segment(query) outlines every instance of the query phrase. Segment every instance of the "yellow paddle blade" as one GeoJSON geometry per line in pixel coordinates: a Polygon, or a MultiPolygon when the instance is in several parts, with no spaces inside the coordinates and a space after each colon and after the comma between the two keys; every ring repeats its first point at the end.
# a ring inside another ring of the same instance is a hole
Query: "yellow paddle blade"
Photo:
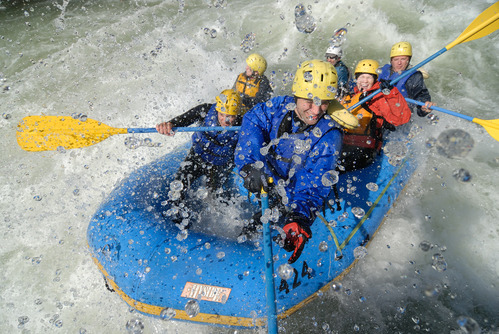
{"type": "Polygon", "coordinates": [[[479,15],[461,34],[455,41],[446,46],[447,51],[458,44],[478,39],[487,35],[499,29],[499,2],[497,2],[491,6],[479,15]]]}
{"type": "Polygon", "coordinates": [[[491,136],[496,140],[499,141],[499,119],[491,120],[485,120],[474,118],[472,121],[484,127],[485,129],[489,134],[491,136]]]}
{"type": "Polygon", "coordinates": [[[95,120],[89,119],[84,121],[67,116],[29,116],[22,119],[18,126],[16,137],[19,145],[23,150],[30,151],[41,151],[56,150],[62,148],[69,149],[85,147],[93,145],[115,134],[120,134],[127,133],[127,129],[121,128],[113,128],[95,120]]]}

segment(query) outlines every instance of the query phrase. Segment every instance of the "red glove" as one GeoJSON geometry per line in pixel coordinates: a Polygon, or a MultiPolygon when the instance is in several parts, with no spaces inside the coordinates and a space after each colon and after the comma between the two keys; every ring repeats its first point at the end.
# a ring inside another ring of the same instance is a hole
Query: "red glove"
{"type": "Polygon", "coordinates": [[[311,230],[307,227],[304,228],[296,222],[291,222],[286,224],[283,229],[286,235],[283,248],[289,252],[293,251],[293,253],[289,259],[288,263],[292,264],[299,258],[301,254],[306,242],[311,238],[311,230]]]}

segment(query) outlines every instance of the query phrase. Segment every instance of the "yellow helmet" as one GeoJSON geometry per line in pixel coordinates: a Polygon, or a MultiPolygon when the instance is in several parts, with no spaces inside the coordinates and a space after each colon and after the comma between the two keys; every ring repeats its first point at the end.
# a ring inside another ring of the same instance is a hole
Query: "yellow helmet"
{"type": "Polygon", "coordinates": [[[231,89],[226,89],[219,94],[216,98],[216,106],[215,108],[217,112],[223,113],[229,115],[239,115],[241,111],[241,98],[239,94],[235,90],[231,89]]]}
{"type": "Polygon", "coordinates": [[[309,60],[311,61],[306,61],[299,65],[295,75],[292,90],[293,95],[300,98],[311,99],[318,98],[321,100],[332,100],[335,98],[337,85],[337,73],[333,65],[328,62],[317,60],[309,60]]]}
{"type": "Polygon", "coordinates": [[[267,63],[264,57],[258,54],[254,53],[254,54],[249,55],[246,60],[247,65],[254,71],[258,71],[260,75],[263,75],[267,67],[267,63]]]}
{"type": "Polygon", "coordinates": [[[394,44],[391,49],[390,56],[390,58],[397,56],[407,56],[412,57],[412,47],[410,43],[408,42],[403,41],[394,44]]]}
{"type": "Polygon", "coordinates": [[[375,75],[376,77],[378,76],[378,72],[377,71],[380,66],[378,62],[376,60],[370,59],[365,59],[360,61],[357,65],[355,69],[355,74],[366,73],[375,75]]]}

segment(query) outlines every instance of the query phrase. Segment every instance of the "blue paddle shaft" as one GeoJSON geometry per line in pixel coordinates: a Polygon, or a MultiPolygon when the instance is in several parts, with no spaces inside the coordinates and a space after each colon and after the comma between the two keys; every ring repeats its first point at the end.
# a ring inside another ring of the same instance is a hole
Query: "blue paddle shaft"
{"type": "MultiPolygon", "coordinates": [[[[220,131],[236,131],[240,130],[240,126],[230,126],[225,127],[219,126],[217,127],[175,127],[174,126],[173,131],[178,132],[199,132],[220,131]]],[[[153,133],[157,132],[156,128],[129,128],[127,129],[128,133],[153,133]]]]}
{"type": "MultiPolygon", "coordinates": [[[[466,115],[463,115],[459,113],[449,110],[435,106],[431,106],[430,109],[438,111],[454,116],[470,121],[473,121],[474,118],[466,115]]],[[[415,104],[418,105],[423,106],[426,104],[425,103],[415,100],[408,98],[404,99],[409,103],[415,104]]]]}
{"type": "MultiPolygon", "coordinates": [[[[266,299],[267,303],[267,318],[268,334],[278,334],[276,301],[275,292],[274,273],[273,266],[272,243],[269,221],[263,222],[263,239],[265,266],[266,299]]],[[[268,198],[268,194],[262,191],[261,195],[262,217],[269,206],[268,198]]]]}

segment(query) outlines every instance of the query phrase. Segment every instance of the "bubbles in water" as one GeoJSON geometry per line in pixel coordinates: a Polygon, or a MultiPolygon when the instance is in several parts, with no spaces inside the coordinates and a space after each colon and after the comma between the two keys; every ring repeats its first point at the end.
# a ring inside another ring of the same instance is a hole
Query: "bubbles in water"
{"type": "Polygon", "coordinates": [[[371,191],[374,192],[378,191],[379,188],[377,184],[372,182],[370,182],[366,184],[366,188],[371,191]]]}
{"type": "Polygon", "coordinates": [[[359,219],[363,217],[365,215],[365,211],[362,208],[358,207],[353,207],[351,210],[353,215],[357,218],[359,219]]]}
{"type": "Polygon", "coordinates": [[[321,241],[319,245],[319,251],[324,252],[326,252],[328,249],[328,245],[326,241],[321,241]]]}
{"type": "Polygon", "coordinates": [[[286,280],[290,279],[293,275],[294,271],[293,267],[290,264],[286,263],[279,266],[277,271],[280,278],[286,280]]]}
{"type": "Polygon", "coordinates": [[[363,246],[359,246],[354,249],[354,256],[356,259],[360,259],[364,258],[367,254],[367,249],[363,246]]]}
{"type": "Polygon", "coordinates": [[[314,18],[309,14],[307,14],[306,10],[303,4],[298,4],[295,8],[295,23],[297,28],[299,32],[308,33],[312,33],[316,28],[316,23],[314,18]]]}
{"type": "Polygon", "coordinates": [[[255,33],[248,33],[244,38],[240,46],[241,46],[241,50],[246,53],[250,51],[254,47],[255,43],[256,36],[255,33]]]}
{"type": "Polygon", "coordinates": [[[144,326],[141,320],[142,319],[136,318],[132,318],[134,319],[130,319],[126,324],[126,329],[128,333],[138,334],[142,334],[143,332],[144,326]]]}
{"type": "Polygon", "coordinates": [[[189,317],[191,317],[191,318],[196,316],[199,314],[200,308],[199,303],[195,300],[190,300],[186,303],[185,308],[185,310],[189,317]]]}
{"type": "Polygon", "coordinates": [[[446,270],[447,266],[445,259],[441,253],[435,253],[432,257],[433,261],[432,264],[432,268],[439,272],[442,272],[446,270]]]}
{"type": "Polygon", "coordinates": [[[462,130],[458,129],[451,129],[443,132],[439,135],[437,140],[436,145],[437,152],[443,156],[450,158],[457,157],[464,157],[471,151],[474,146],[474,141],[470,134],[462,130]]]}
{"type": "Polygon", "coordinates": [[[321,183],[326,187],[330,187],[338,183],[339,179],[339,175],[338,171],[334,170],[332,170],[323,174],[321,179],[321,183]]]}
{"type": "Polygon", "coordinates": [[[457,180],[461,182],[468,182],[470,181],[472,177],[469,171],[465,170],[467,169],[460,168],[453,171],[453,177],[457,180]]]}
{"type": "Polygon", "coordinates": [[[430,242],[426,241],[422,241],[419,245],[419,248],[423,251],[425,252],[431,249],[432,248],[432,244],[430,242]]]}

